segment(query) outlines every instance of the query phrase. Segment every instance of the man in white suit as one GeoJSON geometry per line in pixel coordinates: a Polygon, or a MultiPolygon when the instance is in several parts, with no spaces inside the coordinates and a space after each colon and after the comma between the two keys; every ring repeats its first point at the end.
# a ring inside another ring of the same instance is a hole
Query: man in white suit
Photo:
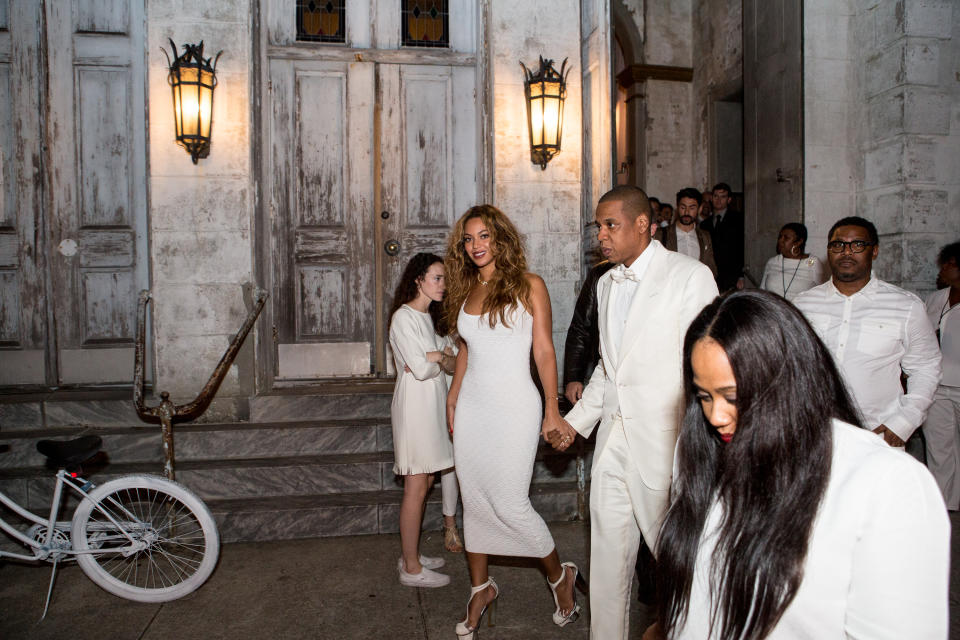
{"type": "Polygon", "coordinates": [[[667,504],[677,432],[684,409],[682,398],[682,345],[689,323],[719,293],[710,269],[698,261],[666,249],[650,236],[651,213],[647,195],[638,187],[618,186],[599,199],[595,218],[603,257],[619,265],[602,276],[597,284],[601,360],[576,406],[565,416],[569,424],[545,435],[557,449],[566,449],[578,433],[587,438],[600,420],[591,476],[591,556],[590,579],[591,637],[597,640],[627,639],[631,580],[641,535],[653,550],[667,504]]]}

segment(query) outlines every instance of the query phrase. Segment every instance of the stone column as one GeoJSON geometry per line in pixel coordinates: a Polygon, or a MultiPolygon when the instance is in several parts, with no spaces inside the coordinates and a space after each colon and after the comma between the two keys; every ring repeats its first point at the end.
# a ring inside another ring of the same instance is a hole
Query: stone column
{"type": "MultiPolygon", "coordinates": [[[[169,390],[176,403],[191,399],[198,393],[247,315],[242,284],[252,280],[252,231],[253,195],[250,155],[251,4],[246,0],[179,3],[149,0],[147,4],[148,43],[147,56],[149,103],[149,179],[154,341],[156,361],[156,389],[169,390]],[[167,81],[167,61],[160,48],[169,49],[168,37],[177,44],[205,42],[205,57],[224,51],[217,68],[218,85],[215,91],[212,139],[210,155],[195,166],[187,153],[175,144],[171,94],[167,81]]],[[[227,419],[244,416],[247,397],[253,392],[252,334],[205,417],[227,419]]]]}
{"type": "Polygon", "coordinates": [[[494,204],[508,215],[525,237],[529,269],[543,277],[550,292],[553,310],[554,341],[560,364],[568,324],[571,318],[580,276],[581,242],[581,159],[582,141],[580,33],[580,3],[574,0],[560,0],[550,3],[491,0],[489,38],[491,89],[493,96],[493,162],[494,204]],[[558,71],[564,59],[573,67],[568,79],[563,128],[562,151],[543,169],[531,163],[521,62],[535,68],[541,55],[554,61],[558,71]]]}
{"type": "Polygon", "coordinates": [[[876,268],[879,277],[916,291],[932,291],[936,277],[935,256],[940,246],[960,236],[960,90],[957,62],[960,58],[960,9],[953,1],[929,2],[918,0],[859,1],[854,36],[860,49],[858,74],[862,82],[863,103],[859,105],[862,162],[858,167],[857,213],[874,221],[882,235],[880,256],[876,268]]]}

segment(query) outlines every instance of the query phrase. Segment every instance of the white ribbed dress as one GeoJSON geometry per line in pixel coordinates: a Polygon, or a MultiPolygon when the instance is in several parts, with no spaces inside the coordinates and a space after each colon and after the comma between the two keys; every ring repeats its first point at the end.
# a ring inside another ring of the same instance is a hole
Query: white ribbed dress
{"type": "Polygon", "coordinates": [[[453,448],[446,428],[445,407],[448,381],[438,364],[426,361],[426,352],[442,351],[447,342],[436,333],[429,313],[419,312],[404,304],[394,314],[391,320],[389,336],[397,372],[397,378],[391,408],[391,418],[395,456],[394,473],[398,475],[429,473],[453,467],[453,448]],[[404,370],[405,365],[411,372],[404,370]]]}
{"type": "Polygon", "coordinates": [[[454,425],[454,451],[463,507],[465,545],[468,552],[510,556],[544,557],[554,549],[554,541],[545,523],[530,503],[529,490],[540,433],[542,414],[540,396],[531,378],[529,367],[533,325],[533,317],[520,307],[509,320],[510,328],[499,323],[491,330],[486,315],[473,316],[461,309],[458,320],[458,332],[468,345],[468,364],[457,401],[454,425]]]}

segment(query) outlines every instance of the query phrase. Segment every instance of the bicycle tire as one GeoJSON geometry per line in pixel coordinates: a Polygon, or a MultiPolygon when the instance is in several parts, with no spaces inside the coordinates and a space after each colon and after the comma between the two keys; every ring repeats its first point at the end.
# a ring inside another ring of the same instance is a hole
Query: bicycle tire
{"type": "Polygon", "coordinates": [[[213,516],[200,498],[186,487],[161,477],[149,475],[132,475],[111,480],[96,488],[77,507],[71,524],[72,543],[75,550],[82,552],[94,549],[95,553],[80,553],[76,556],[79,566],[94,583],[114,595],[139,602],[166,602],[180,598],[199,588],[211,575],[219,555],[219,536],[213,516]],[[128,546],[131,541],[105,516],[108,511],[133,538],[147,546],[125,557],[120,553],[107,551],[128,546]]]}

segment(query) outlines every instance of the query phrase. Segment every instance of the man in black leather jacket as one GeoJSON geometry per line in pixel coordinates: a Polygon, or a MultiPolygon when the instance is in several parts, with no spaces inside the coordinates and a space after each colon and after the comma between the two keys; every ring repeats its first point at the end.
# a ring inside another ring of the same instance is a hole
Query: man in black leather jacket
{"type": "Polygon", "coordinates": [[[566,337],[563,369],[564,395],[572,406],[578,401],[591,372],[599,359],[599,341],[598,314],[596,292],[598,279],[616,264],[605,260],[591,269],[580,291],[566,337]]]}

